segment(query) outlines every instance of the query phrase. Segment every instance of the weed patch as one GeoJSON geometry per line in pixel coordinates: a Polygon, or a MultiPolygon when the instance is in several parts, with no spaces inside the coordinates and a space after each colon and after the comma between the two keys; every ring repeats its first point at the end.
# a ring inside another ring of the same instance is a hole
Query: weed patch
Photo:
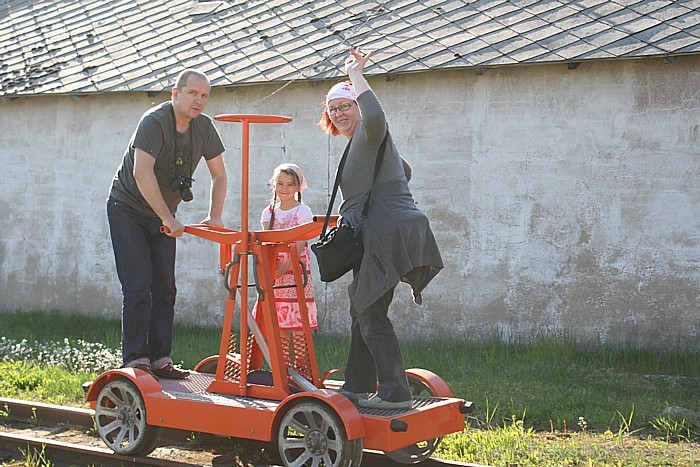
{"type": "Polygon", "coordinates": [[[35,341],[32,345],[25,339],[18,341],[2,336],[0,340],[0,360],[7,362],[28,362],[61,368],[71,372],[98,373],[121,366],[121,357],[118,350],[108,348],[102,344],[87,342],[79,339],[72,341],[65,337],[60,343],[54,342],[42,343],[35,341]]]}

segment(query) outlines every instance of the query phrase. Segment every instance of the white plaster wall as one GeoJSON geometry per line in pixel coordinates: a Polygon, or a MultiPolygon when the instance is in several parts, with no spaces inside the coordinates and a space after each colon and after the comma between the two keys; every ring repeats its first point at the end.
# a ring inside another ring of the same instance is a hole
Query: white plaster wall
{"type": "MultiPolygon", "coordinates": [[[[370,81],[385,107],[393,135],[415,172],[411,185],[417,204],[430,216],[447,267],[424,292],[424,306],[413,305],[407,288],[400,285],[391,313],[402,339],[463,338],[486,340],[495,335],[526,340],[541,334],[568,332],[579,340],[667,348],[700,348],[700,241],[700,56],[687,56],[667,65],[660,59],[584,63],[574,71],[562,64],[492,69],[479,76],[471,70],[400,75],[392,82],[379,77],[370,81]]],[[[4,310],[50,309],[119,317],[120,298],[105,213],[105,199],[113,175],[138,118],[148,107],[169,98],[169,94],[114,93],[81,97],[61,96],[31,97],[0,101],[0,154],[3,170],[0,186],[0,215],[4,228],[0,243],[0,308],[4,310]]],[[[213,90],[206,113],[267,113],[291,116],[295,121],[284,125],[254,126],[251,132],[250,228],[258,228],[257,219],[270,194],[265,184],[274,166],[283,161],[295,161],[305,170],[310,187],[303,198],[319,215],[325,211],[329,186],[345,141],[327,137],[316,127],[322,99],[331,82],[295,82],[281,90],[279,84],[213,90]]],[[[190,236],[178,242],[178,320],[218,325],[223,314],[225,295],[218,269],[218,248],[213,244],[190,236]]],[[[348,325],[346,289],[349,277],[327,286],[316,279],[321,332],[346,333],[348,325]]],[[[241,125],[219,122],[230,178],[226,222],[239,229],[241,125]]],[[[180,219],[195,224],[206,215],[209,179],[203,163],[195,175],[195,201],[180,208],[180,219]]]]}

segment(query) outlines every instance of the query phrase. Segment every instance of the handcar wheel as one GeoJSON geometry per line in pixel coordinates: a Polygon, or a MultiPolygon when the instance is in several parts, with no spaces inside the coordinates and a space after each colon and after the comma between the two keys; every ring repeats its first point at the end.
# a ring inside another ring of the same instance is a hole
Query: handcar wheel
{"type": "Polygon", "coordinates": [[[95,409],[95,420],[98,432],[100,436],[110,449],[119,454],[138,455],[149,455],[157,446],[161,428],[148,425],[146,421],[146,414],[144,401],[137,387],[131,382],[124,378],[109,382],[99,393],[95,409]]]}
{"type": "MultiPolygon", "coordinates": [[[[428,458],[437,448],[442,438],[439,437],[414,444],[398,450],[390,452],[384,452],[388,457],[396,462],[404,464],[416,464],[421,462],[428,458]]],[[[407,373],[408,381],[412,396],[430,397],[434,396],[433,391],[419,378],[411,374],[407,373]]]]}
{"type": "Polygon", "coordinates": [[[363,443],[363,438],[348,440],[343,426],[336,413],[324,404],[317,401],[307,401],[290,408],[281,420],[278,436],[278,445],[279,453],[285,466],[296,466],[353,467],[360,465],[362,457],[363,443]]]}
{"type": "Polygon", "coordinates": [[[196,371],[200,373],[207,374],[211,374],[215,375],[217,370],[218,361],[217,360],[213,360],[205,363],[198,368],[196,368],[196,371]]]}

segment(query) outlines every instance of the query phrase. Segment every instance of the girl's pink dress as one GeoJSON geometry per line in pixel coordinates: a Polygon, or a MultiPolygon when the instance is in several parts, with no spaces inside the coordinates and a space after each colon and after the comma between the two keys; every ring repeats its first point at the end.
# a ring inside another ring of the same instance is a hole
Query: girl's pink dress
{"type": "MultiPolygon", "coordinates": [[[[291,287],[287,288],[277,288],[273,290],[276,302],[276,309],[280,330],[287,331],[302,331],[302,325],[299,305],[297,299],[296,288],[291,287]]],[[[286,211],[276,208],[273,229],[275,230],[293,227],[311,221],[313,216],[311,209],[307,205],[302,204],[286,211]]],[[[314,298],[314,289],[312,281],[310,266],[310,253],[307,245],[300,254],[300,259],[307,276],[307,284],[304,290],[310,326],[312,330],[318,329],[317,318],[317,309],[314,298]]],[[[291,268],[275,281],[274,286],[295,284],[293,273],[291,268]]],[[[268,206],[263,211],[261,217],[261,225],[267,228],[271,214],[268,206]]],[[[277,257],[278,264],[286,261],[290,255],[289,253],[279,253],[277,257]]]]}

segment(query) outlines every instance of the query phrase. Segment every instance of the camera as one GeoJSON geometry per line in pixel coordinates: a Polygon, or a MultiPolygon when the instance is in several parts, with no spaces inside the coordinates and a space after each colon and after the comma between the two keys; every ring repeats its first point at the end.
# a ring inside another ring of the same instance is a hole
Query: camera
{"type": "Polygon", "coordinates": [[[193,199],[193,194],[191,190],[192,183],[194,179],[190,177],[178,176],[171,182],[170,188],[173,190],[179,190],[183,201],[188,202],[193,199]]]}

